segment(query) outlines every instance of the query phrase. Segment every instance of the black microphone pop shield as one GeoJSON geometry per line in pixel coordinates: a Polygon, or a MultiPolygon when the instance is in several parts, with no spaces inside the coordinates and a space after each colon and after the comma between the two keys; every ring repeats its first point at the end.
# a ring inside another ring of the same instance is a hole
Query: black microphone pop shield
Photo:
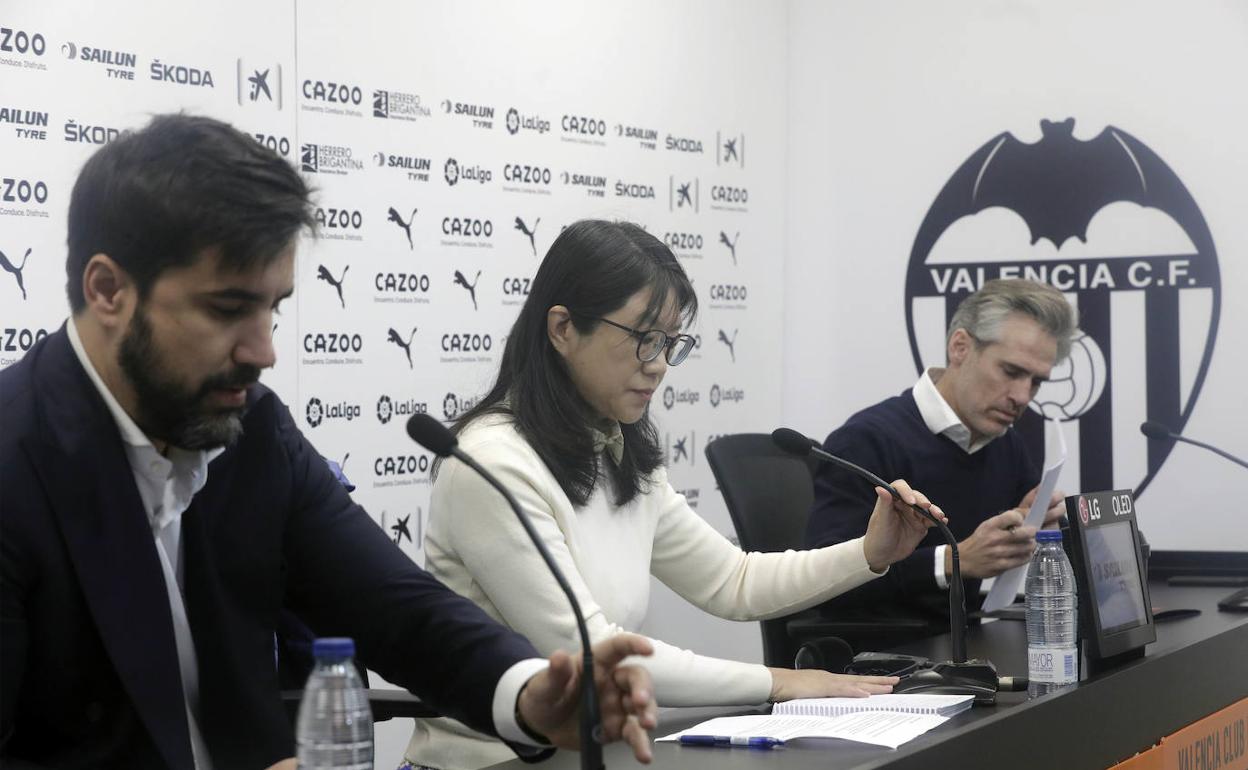
{"type": "Polygon", "coordinates": [[[450,457],[457,445],[457,439],[450,430],[436,419],[426,413],[419,413],[412,416],[408,421],[406,427],[408,435],[417,443],[440,457],[450,457]]]}
{"type": "Polygon", "coordinates": [[[1154,440],[1168,440],[1174,437],[1171,430],[1164,425],[1154,421],[1146,421],[1140,425],[1140,431],[1147,437],[1154,440]]]}
{"type": "Polygon", "coordinates": [[[809,454],[811,450],[817,444],[813,440],[790,428],[778,428],[772,432],[771,436],[774,443],[783,450],[796,455],[804,456],[809,454]]]}

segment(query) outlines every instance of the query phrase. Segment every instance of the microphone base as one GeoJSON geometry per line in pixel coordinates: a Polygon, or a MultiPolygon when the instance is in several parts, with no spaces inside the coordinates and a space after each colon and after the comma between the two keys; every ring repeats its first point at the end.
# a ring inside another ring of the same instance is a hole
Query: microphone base
{"type": "Polygon", "coordinates": [[[975,705],[994,705],[999,686],[999,678],[995,665],[988,660],[972,660],[964,662],[948,662],[936,663],[931,667],[918,670],[902,679],[892,690],[896,693],[917,693],[973,695],[975,705]]]}

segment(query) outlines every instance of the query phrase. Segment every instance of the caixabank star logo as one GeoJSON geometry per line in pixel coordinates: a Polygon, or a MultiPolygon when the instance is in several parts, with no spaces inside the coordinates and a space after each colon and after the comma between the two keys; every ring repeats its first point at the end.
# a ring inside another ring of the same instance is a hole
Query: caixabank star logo
{"type": "Polygon", "coordinates": [[[1062,481],[1077,489],[1145,489],[1164,462],[1173,444],[1146,441],[1137,428],[1148,419],[1181,429],[1191,414],[1208,372],[1219,322],[1221,299],[1219,267],[1213,237],[1195,200],[1178,176],[1153,150],[1127,131],[1111,125],[1085,139],[1076,136],[1074,118],[1058,122],[1041,121],[1042,138],[1029,144],[1004,131],[983,144],[953,173],[922,220],[911,253],[905,287],[908,336],[917,369],[944,365],[946,327],[960,301],[992,278],[1025,278],[1048,283],[1063,291],[1079,312],[1081,332],[1068,359],[1059,363],[1018,425],[1037,458],[1043,455],[1043,417],[1067,422],[1067,436],[1077,437],[1078,476],[1062,481]]]}

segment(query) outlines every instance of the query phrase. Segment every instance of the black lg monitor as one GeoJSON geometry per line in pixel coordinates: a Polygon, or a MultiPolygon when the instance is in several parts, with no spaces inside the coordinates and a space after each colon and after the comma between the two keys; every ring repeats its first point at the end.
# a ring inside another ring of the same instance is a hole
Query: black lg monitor
{"type": "Polygon", "coordinates": [[[1156,639],[1145,568],[1138,544],[1139,540],[1133,497],[1128,489],[1068,496],[1065,501],[1070,525],[1069,550],[1077,584],[1080,621],[1085,656],[1090,670],[1094,671],[1143,654],[1144,647],[1156,639]]]}

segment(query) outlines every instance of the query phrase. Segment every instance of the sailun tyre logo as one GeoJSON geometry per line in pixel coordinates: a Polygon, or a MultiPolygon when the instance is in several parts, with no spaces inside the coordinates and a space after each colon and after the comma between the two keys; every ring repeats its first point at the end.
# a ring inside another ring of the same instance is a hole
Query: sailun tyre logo
{"type": "Polygon", "coordinates": [[[1117,126],[1076,134],[1075,119],[1040,122],[1041,137],[1030,144],[1005,131],[984,142],[950,177],[921,222],[912,249],[904,288],[910,348],[918,371],[944,364],[946,326],[960,302],[992,278],[1023,278],[1048,283],[1062,291],[1079,311],[1080,327],[1069,358],[1058,363],[1017,426],[1035,456],[1043,454],[1043,418],[1077,423],[1080,461],[1073,487],[1087,489],[1133,488],[1138,496],[1157,474],[1173,445],[1169,442],[1147,442],[1137,429],[1141,421],[1154,420],[1182,431],[1202,389],[1213,352],[1221,309],[1221,281],[1213,237],[1195,199],[1173,170],[1141,140],[1117,126]]]}

